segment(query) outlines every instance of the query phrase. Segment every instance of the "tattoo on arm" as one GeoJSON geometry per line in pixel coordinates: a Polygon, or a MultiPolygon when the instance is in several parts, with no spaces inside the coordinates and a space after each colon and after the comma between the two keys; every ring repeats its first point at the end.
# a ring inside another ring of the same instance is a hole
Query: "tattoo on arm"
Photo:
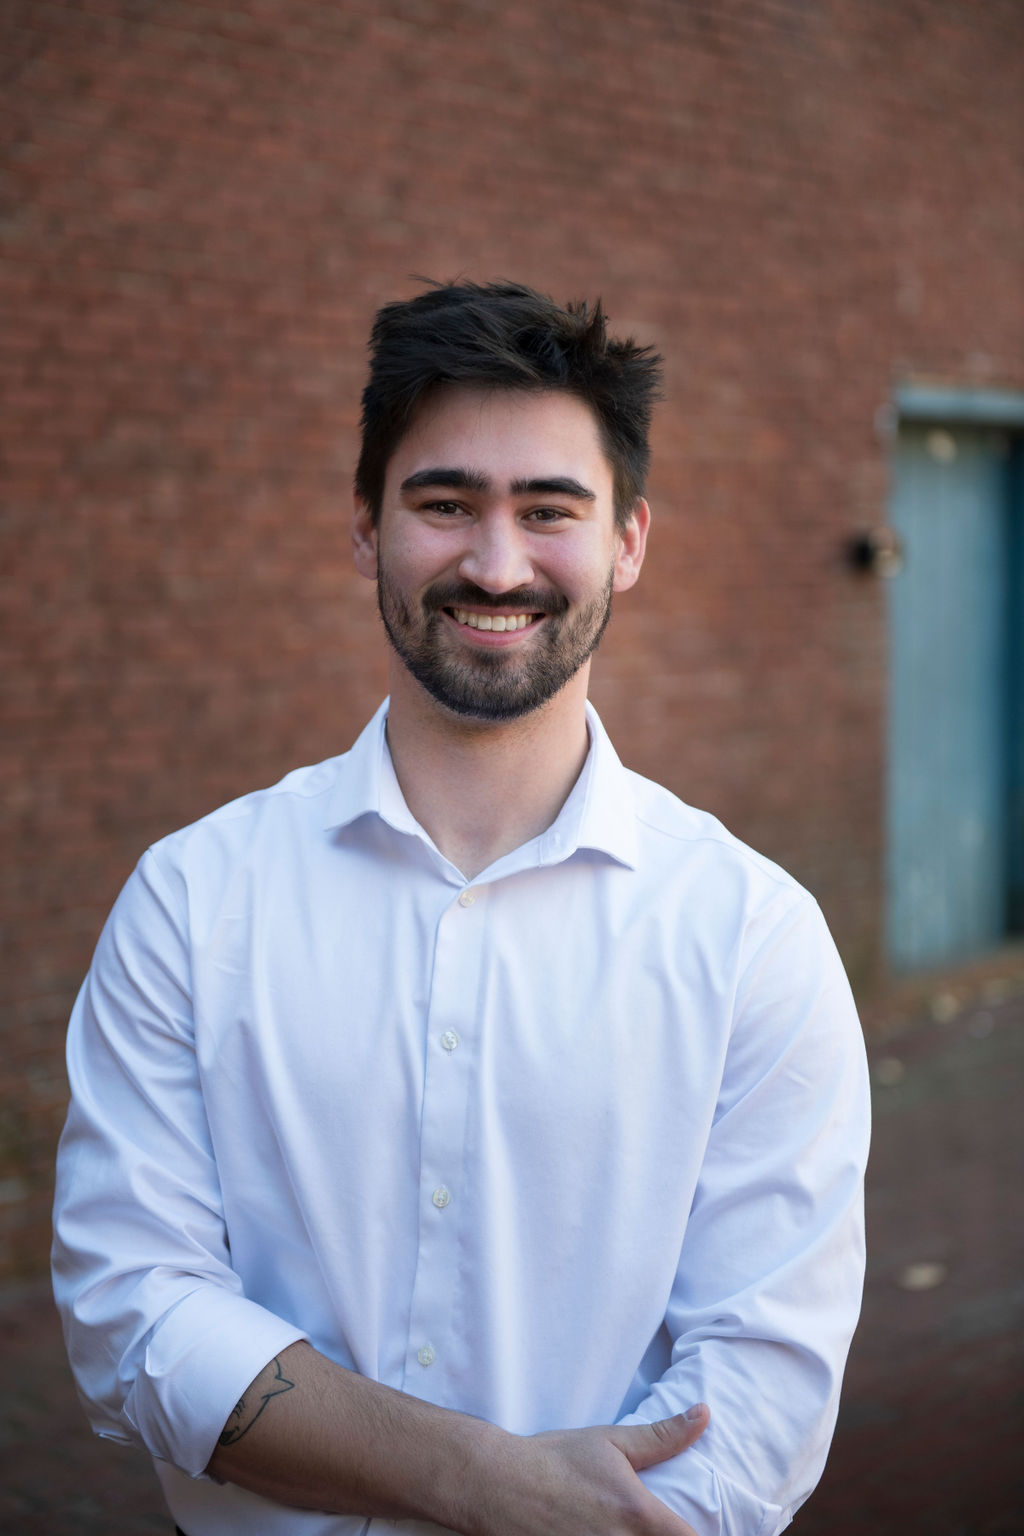
{"type": "Polygon", "coordinates": [[[262,1413],[272,1398],[293,1389],[295,1384],[287,1379],[282,1372],[279,1360],[275,1358],[253,1382],[233,1409],[227,1425],[219,1438],[218,1444],[222,1446],[233,1445],[245,1435],[262,1413]]]}

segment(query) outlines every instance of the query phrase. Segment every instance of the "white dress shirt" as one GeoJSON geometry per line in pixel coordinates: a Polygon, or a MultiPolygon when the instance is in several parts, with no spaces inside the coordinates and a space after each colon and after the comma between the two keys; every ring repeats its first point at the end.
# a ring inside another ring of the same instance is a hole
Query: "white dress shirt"
{"type": "Polygon", "coordinates": [[[834,1425],[842,1370],[859,1308],[863,1270],[862,1185],[870,1113],[862,1039],[845,976],[817,905],[790,877],[666,791],[623,768],[591,710],[591,749],[581,776],[552,827],[467,882],[411,817],[389,761],[383,705],[351,751],[233,803],[149,849],[114,906],[74,1012],[67,1046],[73,1099],[59,1157],[54,1281],[74,1370],[96,1432],[150,1450],[176,1521],[193,1536],[357,1536],[366,1520],[290,1510],[202,1475],[235,1402],[270,1358],[301,1337],[340,1364],[422,1399],[480,1416],[516,1432],[661,1418],[705,1399],[711,1426],[693,1449],[642,1475],[649,1488],[704,1535],[767,1536],[783,1528],[819,1478],[834,1425]]]}

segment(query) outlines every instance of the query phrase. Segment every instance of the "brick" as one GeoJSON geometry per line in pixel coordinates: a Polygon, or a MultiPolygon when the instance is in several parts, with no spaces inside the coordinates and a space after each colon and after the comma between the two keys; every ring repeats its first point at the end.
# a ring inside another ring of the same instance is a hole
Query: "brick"
{"type": "MultiPolygon", "coordinates": [[[[884,848],[885,612],[879,588],[852,578],[841,557],[847,535],[885,516],[886,448],[873,423],[899,375],[1024,387],[1024,173],[1010,126],[1019,120],[1024,11],[1001,0],[969,10],[937,0],[925,30],[914,0],[842,0],[810,9],[793,1],[566,0],[555,10],[537,0],[388,0],[328,7],[309,0],[71,0],[4,7],[14,150],[0,248],[0,378],[6,417],[0,511],[15,556],[0,693],[10,736],[4,901],[14,960],[3,966],[11,1041],[42,1031],[45,1057],[59,1073],[58,1028],[109,902],[145,842],[228,798],[347,745],[384,688],[382,645],[370,591],[349,572],[346,523],[365,335],[376,304],[414,289],[409,274],[521,277],[562,298],[603,292],[610,314],[666,350],[668,393],[655,433],[653,556],[638,593],[624,597],[595,669],[594,697],[633,765],[714,812],[813,885],[860,982],[877,974],[884,848]]],[[[19,1228],[18,1272],[44,1262],[38,1214],[19,1228]]],[[[51,1155],[33,1130],[18,1175],[36,1189],[51,1155]]],[[[18,1101],[5,1076],[0,1108],[18,1101]]]]}

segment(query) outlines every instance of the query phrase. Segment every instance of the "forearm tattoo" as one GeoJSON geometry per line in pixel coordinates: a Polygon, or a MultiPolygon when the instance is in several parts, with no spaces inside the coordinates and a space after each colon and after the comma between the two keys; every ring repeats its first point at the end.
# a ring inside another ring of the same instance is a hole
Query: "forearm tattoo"
{"type": "Polygon", "coordinates": [[[222,1446],[232,1445],[242,1438],[260,1416],[272,1398],[292,1389],[295,1384],[287,1379],[282,1372],[279,1360],[275,1358],[254,1381],[243,1395],[232,1411],[228,1422],[217,1443],[222,1446]]]}

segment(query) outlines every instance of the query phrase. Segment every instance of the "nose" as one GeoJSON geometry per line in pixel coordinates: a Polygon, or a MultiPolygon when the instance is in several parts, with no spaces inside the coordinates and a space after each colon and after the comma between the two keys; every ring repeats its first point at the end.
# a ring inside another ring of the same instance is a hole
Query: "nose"
{"type": "Polygon", "coordinates": [[[491,594],[497,595],[532,583],[534,572],[528,546],[528,537],[513,517],[483,516],[473,524],[471,536],[459,566],[459,575],[491,594]]]}

